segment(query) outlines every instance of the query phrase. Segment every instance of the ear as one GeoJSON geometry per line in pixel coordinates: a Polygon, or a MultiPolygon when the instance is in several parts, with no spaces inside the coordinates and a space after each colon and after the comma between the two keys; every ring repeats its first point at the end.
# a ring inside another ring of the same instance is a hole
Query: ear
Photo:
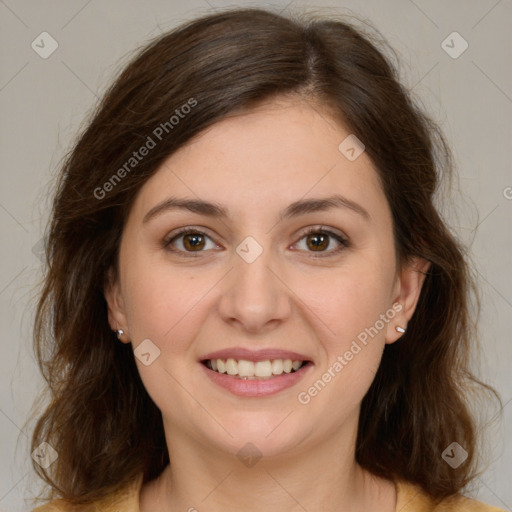
{"type": "Polygon", "coordinates": [[[416,257],[407,262],[397,276],[394,289],[393,309],[397,312],[393,320],[387,324],[386,337],[386,344],[392,344],[404,335],[396,330],[397,325],[405,330],[416,308],[427,272],[430,267],[430,262],[424,258],[416,257]]]}
{"type": "Polygon", "coordinates": [[[107,303],[108,311],[108,319],[110,327],[113,331],[120,329],[125,332],[119,338],[122,343],[130,343],[128,332],[127,334],[127,322],[125,312],[124,302],[122,296],[119,281],[115,275],[114,269],[110,267],[107,273],[104,285],[104,295],[107,303]]]}

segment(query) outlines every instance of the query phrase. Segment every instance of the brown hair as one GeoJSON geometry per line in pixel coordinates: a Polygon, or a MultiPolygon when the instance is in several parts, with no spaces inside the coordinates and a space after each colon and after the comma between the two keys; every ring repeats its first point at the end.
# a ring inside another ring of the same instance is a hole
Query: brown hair
{"type": "Polygon", "coordinates": [[[375,474],[415,482],[437,499],[456,493],[476,475],[476,428],[467,403],[470,389],[478,387],[495,392],[468,372],[469,352],[476,330],[470,319],[473,280],[461,246],[450,233],[433,205],[441,173],[451,173],[451,153],[437,125],[417,107],[398,79],[398,70],[368,36],[351,24],[335,19],[287,17],[259,9],[235,9],[199,18],[157,38],[138,53],[107,92],[89,124],[64,162],[54,201],[47,247],[47,269],[35,319],[35,348],[40,368],[49,386],[49,403],[34,428],[32,449],[45,440],[58,451],[59,457],[47,470],[34,463],[35,470],[52,488],[51,498],[60,496],[74,503],[87,503],[117,490],[143,471],[145,482],[156,477],[169,462],[160,412],[147,393],[139,376],[130,344],[119,343],[110,329],[103,291],[108,268],[115,269],[124,222],[137,192],[168,156],[209,125],[280,94],[295,94],[324,106],[366,145],[366,152],[377,170],[393,215],[395,242],[399,265],[416,255],[431,261],[417,308],[401,341],[386,347],[378,373],[362,403],[355,457],[362,467],[375,474]],[[455,440],[470,454],[464,464],[455,470],[441,458],[442,451],[455,440]],[[129,169],[125,164],[159,127],[166,126],[160,141],[129,169]],[[192,107],[177,122],[169,121],[175,110],[186,104],[192,107]]]}

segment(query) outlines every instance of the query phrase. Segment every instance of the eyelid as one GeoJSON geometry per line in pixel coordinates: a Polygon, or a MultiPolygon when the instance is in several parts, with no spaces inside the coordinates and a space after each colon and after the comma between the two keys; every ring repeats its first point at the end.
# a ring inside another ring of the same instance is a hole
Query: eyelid
{"type": "Polygon", "coordinates": [[[344,233],[339,230],[335,231],[335,228],[331,228],[327,226],[323,225],[315,225],[305,228],[301,233],[301,240],[305,236],[312,233],[323,233],[331,235],[335,238],[339,238],[344,242],[348,243],[348,237],[344,233]]]}

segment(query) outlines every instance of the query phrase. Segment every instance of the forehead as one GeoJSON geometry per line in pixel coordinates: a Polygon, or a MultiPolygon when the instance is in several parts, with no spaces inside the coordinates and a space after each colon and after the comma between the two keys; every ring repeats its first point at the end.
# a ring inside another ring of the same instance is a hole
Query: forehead
{"type": "Polygon", "coordinates": [[[373,217],[388,208],[378,176],[369,157],[363,152],[355,159],[350,160],[343,151],[350,132],[330,116],[326,109],[302,100],[280,100],[268,101],[254,109],[225,118],[197,135],[168,158],[142,188],[133,207],[141,216],[156,204],[170,195],[206,200],[227,206],[230,213],[237,217],[283,208],[301,198],[326,196],[338,193],[366,206],[373,217]]]}

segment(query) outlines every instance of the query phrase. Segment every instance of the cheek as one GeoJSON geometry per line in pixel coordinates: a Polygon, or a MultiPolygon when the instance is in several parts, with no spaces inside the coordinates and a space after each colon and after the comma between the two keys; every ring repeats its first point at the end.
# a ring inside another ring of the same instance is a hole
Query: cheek
{"type": "Polygon", "coordinates": [[[197,405],[182,388],[186,376],[191,375],[197,362],[191,355],[191,345],[196,338],[205,319],[205,299],[201,300],[212,286],[212,278],[200,279],[176,268],[171,271],[170,266],[150,265],[146,261],[144,265],[133,265],[125,275],[125,286],[127,316],[134,349],[144,340],[149,339],[159,350],[158,356],[147,367],[136,357],[136,363],[144,386],[154,402],[161,410],[169,412],[170,404],[185,417],[191,417],[197,413],[197,405]],[[137,269],[145,269],[141,273],[137,269]]]}
{"type": "Polygon", "coordinates": [[[201,310],[201,299],[211,287],[211,279],[198,280],[192,273],[159,264],[148,264],[147,260],[142,264],[133,266],[126,272],[126,308],[130,332],[136,341],[148,338],[152,339],[159,346],[164,349],[169,340],[181,340],[184,336],[176,336],[177,332],[192,328],[197,325],[197,318],[193,319],[201,310]]]}
{"type": "Polygon", "coordinates": [[[297,294],[314,314],[315,322],[326,336],[326,340],[332,349],[341,349],[360,333],[374,325],[380,315],[386,312],[389,307],[393,281],[393,268],[377,258],[365,260],[361,258],[355,263],[337,268],[324,269],[322,273],[316,272],[315,275],[298,276],[295,285],[297,294]]]}
{"type": "Polygon", "coordinates": [[[342,417],[358,406],[371,384],[377,371],[385,344],[386,328],[394,313],[390,314],[390,300],[394,273],[393,266],[385,263],[385,259],[373,258],[366,259],[362,258],[352,265],[337,269],[331,269],[322,276],[318,274],[315,279],[304,279],[301,285],[302,291],[298,293],[314,314],[308,316],[314,320],[316,334],[320,336],[326,357],[322,360],[314,381],[306,383],[304,399],[314,401],[317,408],[334,407],[342,417]]]}

